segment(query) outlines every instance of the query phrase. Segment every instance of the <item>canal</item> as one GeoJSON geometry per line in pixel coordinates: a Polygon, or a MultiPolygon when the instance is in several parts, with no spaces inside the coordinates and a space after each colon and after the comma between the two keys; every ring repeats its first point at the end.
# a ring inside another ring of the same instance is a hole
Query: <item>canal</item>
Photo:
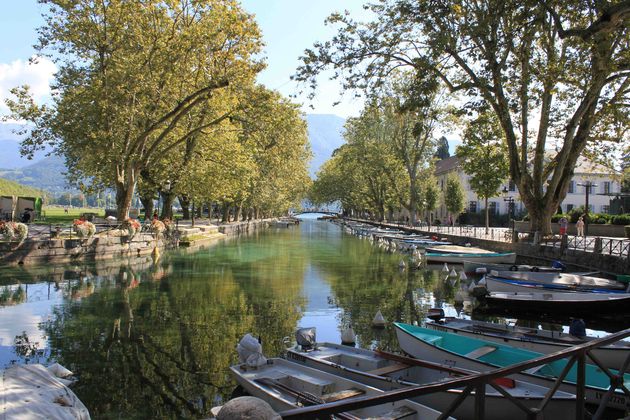
{"type": "Polygon", "coordinates": [[[235,386],[226,369],[237,361],[236,343],[248,332],[260,338],[266,355],[276,357],[293,337],[295,329],[302,326],[316,326],[318,341],[339,342],[341,331],[350,324],[358,336],[358,346],[398,350],[395,334],[391,328],[376,330],[369,325],[378,309],[388,321],[421,322],[430,307],[443,307],[448,315],[464,315],[461,307],[453,304],[455,295],[461,286],[459,280],[446,280],[439,267],[420,271],[402,271],[397,267],[402,256],[389,253],[364,240],[342,233],[337,225],[312,218],[288,229],[272,229],[220,242],[206,249],[193,252],[182,250],[164,253],[159,259],[58,267],[0,268],[0,365],[57,361],[75,372],[80,381],[72,388],[88,408],[93,418],[200,418],[208,415],[210,408],[228,399],[235,386]]]}

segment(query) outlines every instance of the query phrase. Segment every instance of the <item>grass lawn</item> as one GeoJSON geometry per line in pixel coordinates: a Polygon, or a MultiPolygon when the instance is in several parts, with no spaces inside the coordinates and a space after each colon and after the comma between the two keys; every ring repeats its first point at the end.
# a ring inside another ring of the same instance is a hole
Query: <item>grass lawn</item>
{"type": "Polygon", "coordinates": [[[44,206],[42,210],[43,215],[43,219],[34,223],[37,224],[71,224],[73,220],[80,218],[83,213],[96,213],[98,217],[104,217],[105,212],[104,209],[94,208],[68,208],[68,212],[66,214],[63,207],[51,206],[44,206]]]}

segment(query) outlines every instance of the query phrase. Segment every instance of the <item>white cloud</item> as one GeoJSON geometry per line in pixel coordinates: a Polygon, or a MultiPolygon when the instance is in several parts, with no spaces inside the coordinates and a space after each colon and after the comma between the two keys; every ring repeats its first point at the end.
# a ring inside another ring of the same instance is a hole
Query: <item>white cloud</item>
{"type": "Polygon", "coordinates": [[[32,63],[27,60],[18,59],[10,63],[0,63],[0,115],[5,115],[8,111],[5,101],[10,95],[9,90],[17,86],[28,85],[37,103],[47,102],[50,98],[50,83],[57,69],[55,64],[47,58],[39,58],[32,63]]]}

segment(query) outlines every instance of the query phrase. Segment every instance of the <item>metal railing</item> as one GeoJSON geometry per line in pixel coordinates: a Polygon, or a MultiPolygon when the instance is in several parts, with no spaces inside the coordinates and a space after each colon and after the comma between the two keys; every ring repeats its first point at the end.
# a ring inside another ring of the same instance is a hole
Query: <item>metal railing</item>
{"type": "Polygon", "coordinates": [[[630,363],[630,354],[616,375],[607,368],[591,353],[593,349],[613,343],[630,336],[630,328],[609,336],[506,367],[457,379],[383,392],[381,395],[360,397],[324,404],[293,409],[279,413],[283,419],[312,419],[411,398],[457,388],[465,387],[461,394],[439,418],[444,419],[451,415],[470,393],[475,390],[475,418],[483,418],[485,410],[485,389],[487,385],[495,389],[509,401],[524,411],[528,418],[535,418],[548,404],[573,366],[577,362],[576,399],[576,419],[584,419],[586,413],[585,402],[586,358],[590,358],[610,380],[610,388],[604,394],[597,410],[591,418],[596,419],[602,418],[608,402],[618,388],[630,399],[630,390],[624,385],[623,376],[630,363]],[[514,374],[564,358],[570,359],[537,408],[530,408],[525,406],[494,380],[514,374]]]}

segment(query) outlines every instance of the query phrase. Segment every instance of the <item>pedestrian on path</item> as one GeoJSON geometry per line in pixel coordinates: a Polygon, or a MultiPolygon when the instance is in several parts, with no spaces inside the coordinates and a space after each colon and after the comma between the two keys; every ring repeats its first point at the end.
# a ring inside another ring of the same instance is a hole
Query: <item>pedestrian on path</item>
{"type": "Polygon", "coordinates": [[[559,221],[559,233],[562,237],[563,236],[567,234],[568,221],[567,218],[563,216],[559,221]]]}
{"type": "Polygon", "coordinates": [[[581,215],[576,223],[577,232],[577,236],[584,236],[584,227],[585,223],[582,216],[581,215]]]}

